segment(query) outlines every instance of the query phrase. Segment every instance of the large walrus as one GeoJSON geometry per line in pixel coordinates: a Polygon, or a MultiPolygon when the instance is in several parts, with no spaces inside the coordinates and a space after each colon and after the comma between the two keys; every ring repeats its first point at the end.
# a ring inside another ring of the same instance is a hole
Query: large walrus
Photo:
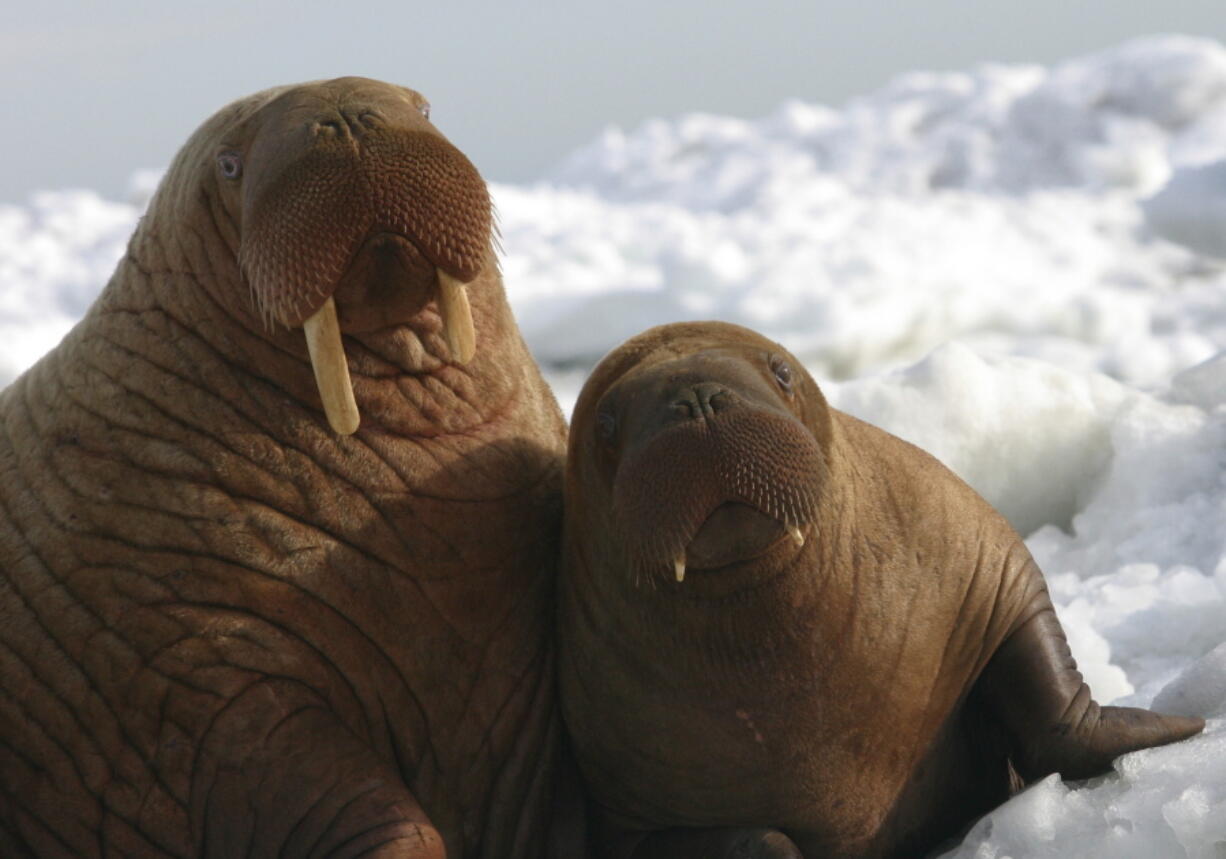
{"type": "Polygon", "coordinates": [[[1095,704],[1073,662],[1040,573],[1014,529],[978,495],[927,453],[831,408],[801,365],[780,346],[742,327],[717,323],[660,326],[632,339],[601,361],[579,397],[572,423],[567,474],[559,642],[562,707],[584,773],[603,816],[607,855],[643,857],[797,856],[816,857],[912,856],[930,848],[1009,796],[1012,786],[1054,772],[1076,779],[1105,771],[1120,753],[1189,737],[1203,728],[1203,721],[1095,704]]]}
{"type": "Polygon", "coordinates": [[[0,856],[237,856],[536,857],[543,854],[561,729],[550,666],[553,583],[565,424],[511,317],[494,256],[490,199],[477,170],[429,122],[424,97],[411,90],[355,77],[260,92],[220,110],[193,135],[175,159],[104,293],[61,345],[0,396],[0,856]]]}

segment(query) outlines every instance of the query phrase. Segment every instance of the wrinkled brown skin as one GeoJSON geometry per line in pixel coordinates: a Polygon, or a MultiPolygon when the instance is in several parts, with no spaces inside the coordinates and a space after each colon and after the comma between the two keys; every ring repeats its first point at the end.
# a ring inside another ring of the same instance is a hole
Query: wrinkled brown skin
{"type": "Polygon", "coordinates": [[[617,857],[854,857],[918,855],[959,832],[1026,782],[1055,771],[1075,779],[1106,771],[1118,754],[1191,736],[1204,722],[1094,704],[1073,662],[1041,576],[1018,535],[996,511],[932,457],[895,437],[829,407],[801,365],[781,347],[746,329],[717,322],[660,326],[630,340],[600,363],[581,393],[572,422],[566,483],[563,574],[559,603],[559,681],[566,721],[584,775],[601,810],[605,855],[617,857]],[[672,561],[682,551],[688,560],[684,582],[676,582],[672,561]],[[783,526],[798,526],[806,540],[800,548],[783,526]],[[775,376],[781,365],[790,366],[790,386],[775,376]]]}
{"type": "Polygon", "coordinates": [[[424,118],[420,94],[374,81],[347,78],[267,91],[234,103],[209,119],[181,150],[99,301],[62,344],[0,396],[0,856],[220,856],[536,857],[544,854],[562,728],[555,701],[550,627],[565,423],[513,323],[493,254],[489,197],[473,166],[424,118]],[[334,291],[363,424],[354,436],[336,436],[324,419],[299,323],[334,291]],[[434,262],[468,280],[478,352],[466,366],[453,365],[439,333],[434,262]],[[242,177],[227,180],[219,171],[219,152],[242,158],[242,177]]]}

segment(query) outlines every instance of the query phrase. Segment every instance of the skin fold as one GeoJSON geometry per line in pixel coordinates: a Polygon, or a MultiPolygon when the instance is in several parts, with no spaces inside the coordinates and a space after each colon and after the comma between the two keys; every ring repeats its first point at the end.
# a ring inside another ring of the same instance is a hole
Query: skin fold
{"type": "Polygon", "coordinates": [[[0,856],[269,856],[538,857],[548,849],[561,752],[550,635],[564,437],[564,422],[511,317],[495,259],[490,199],[476,169],[429,123],[426,101],[414,91],[357,77],[259,92],[218,111],[181,149],[103,294],[61,345],[0,395],[0,856]],[[301,326],[330,300],[336,310],[360,425],[352,436],[335,433],[324,414],[301,326]],[[440,317],[440,275],[463,285],[476,351],[462,356],[440,317]]]}
{"type": "Polygon", "coordinates": [[[599,813],[597,828],[607,857],[868,857],[921,855],[958,833],[1025,783],[1054,772],[1080,779],[1106,771],[1119,754],[1188,737],[1202,729],[1203,721],[1095,704],[1078,673],[1039,572],[1020,538],[1001,515],[935,459],[904,441],[829,407],[802,365],[782,347],[751,331],[718,322],[653,327],[604,358],[580,393],[570,432],[559,610],[559,689],[575,752],[599,813]]]}

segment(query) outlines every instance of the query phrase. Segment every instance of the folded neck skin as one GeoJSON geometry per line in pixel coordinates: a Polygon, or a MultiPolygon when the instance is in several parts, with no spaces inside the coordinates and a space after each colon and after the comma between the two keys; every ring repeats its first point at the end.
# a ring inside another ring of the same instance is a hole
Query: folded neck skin
{"type": "MultiPolygon", "coordinates": [[[[318,311],[304,321],[303,328],[313,370],[320,396],[329,424],[339,435],[350,435],[359,427],[360,419],[341,335],[334,298],[328,297],[318,311]]],[[[438,308],[444,341],[453,364],[467,364],[475,353],[475,333],[465,284],[440,269],[438,273],[438,308]]]]}
{"type": "MultiPolygon", "coordinates": [[[[371,430],[406,436],[438,436],[464,432],[503,410],[523,381],[509,369],[529,356],[517,331],[503,331],[505,296],[492,256],[486,270],[464,286],[441,270],[437,295],[416,297],[394,322],[382,317],[376,324],[349,309],[341,288],[297,327],[267,320],[253,309],[227,307],[190,274],[194,266],[190,246],[168,247],[161,243],[142,244],[138,235],[122,265],[146,276],[126,279],[125,288],[108,292],[92,311],[80,336],[96,331],[107,341],[122,336],[122,327],[110,334],[107,314],[139,313],[165,330],[165,339],[120,345],[135,352],[152,348],[143,358],[229,402],[247,420],[273,435],[282,436],[285,422],[307,422],[341,436],[354,433],[362,423],[371,430]],[[485,338],[497,340],[504,360],[510,352],[518,361],[494,362],[477,350],[477,326],[485,338]],[[174,284],[175,303],[163,302],[154,280],[174,284]],[[247,396],[232,398],[233,385],[244,390],[247,396]],[[253,376],[248,382],[238,378],[245,368],[253,376]]],[[[249,291],[235,266],[234,292],[245,296],[249,291]]]]}

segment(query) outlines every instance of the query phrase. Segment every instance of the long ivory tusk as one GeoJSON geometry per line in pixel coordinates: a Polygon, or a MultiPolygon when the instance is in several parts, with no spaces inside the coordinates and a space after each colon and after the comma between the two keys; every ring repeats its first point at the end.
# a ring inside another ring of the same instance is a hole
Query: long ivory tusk
{"type": "Polygon", "coordinates": [[[465,285],[439,268],[437,274],[439,287],[438,300],[439,311],[442,319],[444,337],[452,356],[453,361],[463,364],[469,362],[475,353],[475,331],[465,285]]]}
{"type": "Polygon", "coordinates": [[[675,574],[677,582],[683,582],[685,575],[686,564],[684,556],[680,556],[675,559],[674,564],[675,574]]]}
{"type": "Polygon", "coordinates": [[[355,400],[333,299],[329,297],[322,307],[304,322],[303,326],[316,382],[328,421],[334,431],[342,435],[352,434],[359,427],[360,417],[355,400]]]}
{"type": "Polygon", "coordinates": [[[787,530],[798,547],[804,547],[805,539],[798,526],[794,525],[789,525],[787,530]]]}

